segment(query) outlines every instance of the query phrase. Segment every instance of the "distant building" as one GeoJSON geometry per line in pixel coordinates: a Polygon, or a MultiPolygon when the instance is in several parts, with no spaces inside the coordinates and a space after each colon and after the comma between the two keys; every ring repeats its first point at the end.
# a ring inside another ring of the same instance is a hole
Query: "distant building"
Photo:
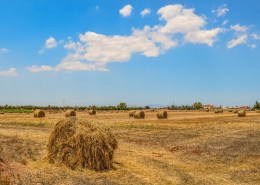
{"type": "Polygon", "coordinates": [[[208,104],[206,105],[204,105],[204,109],[213,109],[214,107],[214,105],[208,104]]]}
{"type": "Polygon", "coordinates": [[[239,109],[250,109],[250,107],[248,106],[240,106],[239,109]]]}

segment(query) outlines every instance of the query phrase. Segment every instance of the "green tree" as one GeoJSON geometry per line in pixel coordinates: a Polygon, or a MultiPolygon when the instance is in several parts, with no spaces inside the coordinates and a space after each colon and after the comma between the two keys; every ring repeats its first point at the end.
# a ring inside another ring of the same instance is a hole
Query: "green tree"
{"type": "Polygon", "coordinates": [[[122,102],[116,107],[120,110],[126,110],[127,108],[127,104],[123,102],[122,102]]]}
{"type": "Polygon", "coordinates": [[[255,109],[260,109],[260,104],[257,100],[254,106],[255,109]]]}
{"type": "Polygon", "coordinates": [[[201,109],[203,107],[201,102],[196,102],[193,104],[193,108],[196,109],[201,109]]]}

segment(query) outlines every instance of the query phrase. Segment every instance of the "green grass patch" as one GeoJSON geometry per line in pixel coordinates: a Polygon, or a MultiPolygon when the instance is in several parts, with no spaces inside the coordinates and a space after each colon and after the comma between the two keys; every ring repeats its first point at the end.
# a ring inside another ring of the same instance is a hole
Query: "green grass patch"
{"type": "Polygon", "coordinates": [[[34,110],[26,109],[2,109],[1,108],[0,113],[32,113],[33,111],[34,110]]]}

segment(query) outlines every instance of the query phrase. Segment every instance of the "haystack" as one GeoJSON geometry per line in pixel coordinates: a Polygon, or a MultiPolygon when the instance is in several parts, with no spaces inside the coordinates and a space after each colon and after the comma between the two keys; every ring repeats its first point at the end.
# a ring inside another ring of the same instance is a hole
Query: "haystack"
{"type": "Polygon", "coordinates": [[[237,109],[232,112],[234,113],[238,113],[238,110],[237,109]]]}
{"type": "Polygon", "coordinates": [[[67,117],[76,116],[76,112],[73,110],[67,110],[65,113],[65,117],[67,117]]]}
{"type": "Polygon", "coordinates": [[[108,170],[113,169],[113,157],[115,149],[118,147],[118,143],[116,139],[108,127],[103,124],[96,121],[84,120],[79,120],[75,118],[66,118],[57,123],[49,138],[48,149],[48,156],[47,158],[50,163],[57,164],[63,164],[73,169],[78,169],[85,168],[96,171],[104,171],[108,170]]]}
{"type": "Polygon", "coordinates": [[[94,110],[89,110],[89,115],[96,115],[96,110],[92,109],[94,110]]]}
{"type": "Polygon", "coordinates": [[[45,112],[42,110],[35,110],[34,113],[34,117],[37,118],[45,117],[45,112]]]}
{"type": "Polygon", "coordinates": [[[167,112],[168,111],[159,111],[157,114],[157,118],[160,119],[167,119],[167,115],[168,117],[167,112]]]}
{"type": "Polygon", "coordinates": [[[145,112],[143,111],[137,111],[135,112],[133,117],[136,119],[144,119],[145,117],[145,112]]]}
{"type": "Polygon", "coordinates": [[[129,113],[129,117],[133,117],[135,112],[137,111],[130,111],[129,113]]]}
{"type": "Polygon", "coordinates": [[[223,109],[219,109],[217,110],[213,111],[216,113],[223,113],[223,109]]]}
{"type": "Polygon", "coordinates": [[[245,110],[242,110],[238,111],[238,117],[246,117],[246,111],[245,110]]]}

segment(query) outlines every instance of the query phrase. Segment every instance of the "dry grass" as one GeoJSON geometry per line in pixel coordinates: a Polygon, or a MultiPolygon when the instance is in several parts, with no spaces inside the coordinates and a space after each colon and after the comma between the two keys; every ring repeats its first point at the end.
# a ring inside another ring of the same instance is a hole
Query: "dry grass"
{"type": "Polygon", "coordinates": [[[211,184],[247,184],[258,185],[260,181],[260,147],[260,114],[252,111],[247,112],[247,116],[242,119],[235,114],[226,111],[222,114],[214,114],[214,112],[178,112],[168,111],[168,119],[161,120],[156,117],[157,112],[146,112],[146,119],[130,119],[128,113],[122,112],[105,113],[99,114],[93,117],[84,113],[79,113],[78,118],[93,118],[109,124],[119,142],[119,147],[116,151],[113,164],[115,170],[100,173],[85,169],[81,171],[75,171],[59,166],[49,164],[45,159],[48,153],[46,146],[52,129],[46,127],[53,127],[64,115],[63,113],[47,115],[45,118],[40,118],[42,122],[47,123],[42,127],[23,126],[18,124],[13,125],[13,123],[24,122],[40,122],[39,118],[33,118],[32,115],[20,114],[8,114],[0,115],[0,147],[4,141],[5,156],[4,164],[6,169],[3,177],[12,182],[23,184],[104,184],[110,185],[115,184],[211,184]],[[13,155],[17,152],[17,156],[13,155]]]}

